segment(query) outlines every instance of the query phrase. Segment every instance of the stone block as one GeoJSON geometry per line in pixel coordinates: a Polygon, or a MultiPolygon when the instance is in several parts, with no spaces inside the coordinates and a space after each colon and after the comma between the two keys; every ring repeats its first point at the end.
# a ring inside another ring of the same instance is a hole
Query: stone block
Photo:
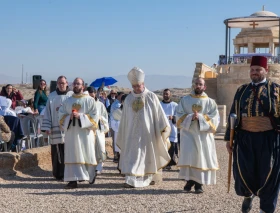
{"type": "MultiPolygon", "coordinates": [[[[25,150],[24,152],[17,153],[11,152],[6,152],[0,153],[0,177],[1,175],[2,174],[16,174],[17,171],[22,171],[25,169],[48,166],[49,168],[51,165],[51,155],[50,146],[46,146],[42,147],[25,150]]],[[[111,138],[106,138],[106,150],[108,154],[109,157],[113,157],[112,145],[112,141],[111,138]]]]}
{"type": "Polygon", "coordinates": [[[227,120],[226,113],[226,105],[218,105],[218,109],[220,117],[220,122],[218,127],[216,133],[223,133],[225,129],[226,125],[226,118],[227,120]]]}

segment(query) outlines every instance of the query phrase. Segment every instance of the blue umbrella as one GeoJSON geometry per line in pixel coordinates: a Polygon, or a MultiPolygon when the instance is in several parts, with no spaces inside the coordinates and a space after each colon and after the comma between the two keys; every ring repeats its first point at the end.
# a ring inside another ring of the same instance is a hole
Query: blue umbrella
{"type": "Polygon", "coordinates": [[[98,87],[103,86],[101,85],[107,86],[111,85],[117,82],[117,80],[112,77],[102,77],[104,78],[99,78],[94,81],[89,85],[93,87],[98,87]]]}

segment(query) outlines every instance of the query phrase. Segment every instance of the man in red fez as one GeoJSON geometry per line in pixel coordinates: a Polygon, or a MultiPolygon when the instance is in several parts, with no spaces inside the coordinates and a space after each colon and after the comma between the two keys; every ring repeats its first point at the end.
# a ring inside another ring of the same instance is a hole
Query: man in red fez
{"type": "Polygon", "coordinates": [[[235,95],[233,103],[230,112],[237,114],[237,120],[235,124],[235,136],[232,150],[229,145],[230,133],[230,129],[229,124],[225,136],[226,146],[229,153],[233,151],[233,174],[235,181],[235,190],[237,195],[245,197],[242,204],[242,212],[246,213],[251,210],[253,198],[257,195],[260,199],[260,212],[270,213],[275,211],[279,192],[280,174],[280,146],[279,133],[277,130],[278,124],[280,124],[279,119],[280,114],[279,109],[279,85],[266,79],[268,71],[267,58],[262,56],[253,56],[250,67],[250,77],[252,81],[239,87],[235,95]]]}

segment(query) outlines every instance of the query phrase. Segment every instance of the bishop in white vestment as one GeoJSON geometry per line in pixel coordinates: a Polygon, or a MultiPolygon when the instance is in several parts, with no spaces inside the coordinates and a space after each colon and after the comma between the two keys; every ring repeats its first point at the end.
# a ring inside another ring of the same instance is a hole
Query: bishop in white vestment
{"type": "Polygon", "coordinates": [[[179,178],[187,180],[187,183],[184,190],[189,192],[194,185],[195,187],[195,193],[203,193],[202,184],[216,184],[216,172],[219,168],[216,152],[214,136],[213,134],[216,130],[219,123],[219,115],[217,105],[213,99],[209,98],[204,91],[206,88],[204,80],[202,78],[198,78],[195,82],[194,90],[191,94],[186,96],[181,99],[177,109],[177,127],[181,128],[180,133],[181,140],[180,149],[180,154],[177,166],[180,167],[179,178]]]}
{"type": "Polygon", "coordinates": [[[161,106],[158,98],[155,94],[144,87],[144,73],[141,69],[134,67],[128,74],[128,78],[132,84],[133,90],[126,98],[124,102],[122,114],[118,132],[117,144],[121,151],[119,166],[121,173],[126,175],[125,180],[125,187],[144,187],[161,180],[161,169],[169,163],[170,159],[168,152],[168,148],[170,145],[168,138],[170,133],[170,125],[161,106]]]}
{"type": "Polygon", "coordinates": [[[83,94],[84,82],[81,78],[76,78],[73,83],[73,88],[74,94],[64,102],[59,111],[59,115],[60,123],[65,132],[65,162],[64,181],[70,181],[65,188],[77,188],[77,181],[87,180],[91,183],[94,183],[96,175],[96,167],[97,163],[95,149],[95,135],[94,131],[98,128],[97,122],[98,118],[95,100],[87,94],[83,94]]]}

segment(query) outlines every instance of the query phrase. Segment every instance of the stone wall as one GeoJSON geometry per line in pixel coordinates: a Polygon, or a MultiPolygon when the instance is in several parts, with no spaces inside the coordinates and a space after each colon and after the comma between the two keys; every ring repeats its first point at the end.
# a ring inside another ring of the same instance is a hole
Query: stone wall
{"type": "MultiPolygon", "coordinates": [[[[217,104],[222,105],[226,105],[227,111],[227,115],[229,114],[235,93],[238,87],[242,85],[243,84],[251,82],[250,76],[249,75],[250,65],[248,64],[231,64],[229,65],[222,65],[217,68],[221,71],[218,73],[217,80],[217,104]]],[[[280,64],[270,64],[269,67],[269,71],[267,77],[269,79],[279,84],[280,84],[280,64]]]]}
{"type": "Polygon", "coordinates": [[[199,77],[200,77],[204,78],[205,72],[212,71],[214,71],[214,69],[213,69],[207,65],[203,63],[199,62],[197,62],[196,65],[192,81],[193,84],[194,82],[194,80],[199,77]]]}
{"type": "Polygon", "coordinates": [[[209,97],[213,99],[217,102],[217,78],[210,78],[208,79],[204,79],[206,84],[206,89],[205,91],[209,97]]]}

